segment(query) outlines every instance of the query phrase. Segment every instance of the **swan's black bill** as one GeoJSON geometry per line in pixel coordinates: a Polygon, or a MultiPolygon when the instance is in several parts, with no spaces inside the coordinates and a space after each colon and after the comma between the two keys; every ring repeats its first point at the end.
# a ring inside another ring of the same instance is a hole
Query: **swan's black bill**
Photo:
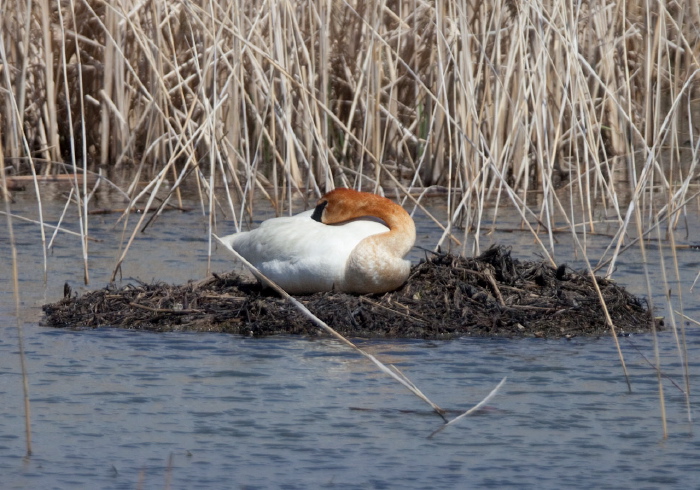
{"type": "Polygon", "coordinates": [[[311,216],[312,219],[319,222],[322,222],[321,219],[323,211],[327,205],[329,201],[323,201],[318,204],[314,210],[314,211],[311,216]]]}

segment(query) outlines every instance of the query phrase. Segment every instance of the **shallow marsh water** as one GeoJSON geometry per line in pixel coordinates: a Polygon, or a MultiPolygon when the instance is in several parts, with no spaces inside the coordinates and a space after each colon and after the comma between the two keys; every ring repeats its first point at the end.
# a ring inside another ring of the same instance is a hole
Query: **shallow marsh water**
{"type": "MultiPolygon", "coordinates": [[[[468,338],[451,341],[359,341],[362,346],[386,362],[395,364],[437,404],[449,410],[465,410],[480,400],[506,375],[509,380],[485,409],[430,438],[426,437],[442,422],[426,405],[366,361],[333,341],[285,337],[254,339],[221,334],[153,333],[107,329],[84,331],[56,330],[39,326],[41,304],[61,298],[65,280],[78,292],[83,288],[78,238],[62,235],[49,259],[48,281],[45,286],[37,226],[14,221],[19,256],[21,309],[31,403],[33,455],[25,459],[24,420],[14,301],[9,276],[10,252],[6,235],[0,232],[0,411],[0,487],[5,488],[442,488],[504,487],[527,488],[694,488],[700,480],[700,443],[688,418],[684,395],[670,381],[683,385],[682,369],[670,331],[659,336],[669,437],[663,440],[657,378],[647,361],[655,359],[651,334],[620,339],[633,387],[628,391],[611,338],[561,340],[468,338]]],[[[205,217],[194,213],[166,213],[147,235],[138,238],[123,267],[123,277],[180,282],[203,277],[206,267],[205,217]]],[[[91,244],[91,289],[105,286],[116,258],[121,227],[114,227],[115,216],[91,217],[92,235],[107,241],[91,244]]],[[[698,269],[700,252],[680,251],[685,308],[689,316],[700,317],[697,293],[687,291],[698,269]]],[[[640,295],[646,290],[638,255],[629,253],[620,260],[615,278],[640,295]]],[[[524,234],[501,233],[487,239],[513,245],[515,257],[532,259],[532,240],[524,234]]],[[[700,332],[691,325],[687,334],[693,394],[700,371],[700,332]]],[[[419,218],[419,239],[431,247],[440,231],[419,218]]],[[[19,195],[12,211],[27,217],[34,213],[34,202],[19,195]]],[[[220,251],[214,254],[213,271],[229,269],[230,258],[220,251]]],[[[47,221],[55,224],[63,204],[46,203],[47,221]]],[[[691,408],[696,416],[699,396],[691,394],[691,408]]],[[[576,258],[560,257],[576,266],[576,258]]],[[[658,269],[651,276],[660,280],[658,269]]]]}

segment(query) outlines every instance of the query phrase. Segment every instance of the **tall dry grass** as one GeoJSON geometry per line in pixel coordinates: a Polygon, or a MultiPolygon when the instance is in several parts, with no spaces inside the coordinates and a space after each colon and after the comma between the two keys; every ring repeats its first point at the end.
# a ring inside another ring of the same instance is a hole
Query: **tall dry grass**
{"type": "MultiPolygon", "coordinates": [[[[447,188],[448,220],[437,223],[446,231],[441,241],[465,242],[461,234],[472,233],[474,246],[467,252],[478,252],[480,232],[507,206],[518,213],[546,256],[554,263],[557,222],[565,222],[584,258],[589,234],[612,223],[618,231],[597,266],[612,274],[618,255],[633,237],[644,253],[644,238],[674,241],[673,231],[697,194],[695,181],[700,143],[700,8],[697,2],[518,0],[483,2],[471,0],[332,0],[105,2],[78,0],[13,2],[0,0],[0,145],[8,173],[82,173],[129,168],[130,182],[119,190],[130,202],[129,208],[164,206],[155,197],[169,180],[168,200],[179,199],[178,189],[187,182],[199,189],[209,217],[210,238],[221,211],[238,222],[250,211],[253,194],[267,197],[281,213],[297,192],[311,198],[338,184],[397,194],[420,206],[423,189],[432,185],[447,188]],[[212,191],[223,186],[223,198],[212,191]]],[[[88,278],[89,203],[94,189],[75,177],[73,210],[81,228],[86,283],[88,278]]],[[[122,220],[129,237],[114,270],[115,276],[139,230],[150,224],[143,213],[136,224],[122,220]]],[[[678,264],[670,272],[678,277],[678,264]]]]}
{"type": "MultiPolygon", "coordinates": [[[[393,178],[406,187],[448,186],[467,198],[453,204],[468,220],[481,217],[484,200],[500,193],[514,201],[533,188],[545,193],[544,205],[534,213],[548,226],[557,208],[550,193],[563,182],[576,190],[585,210],[601,199],[622,222],[627,194],[659,184],[671,194],[670,204],[682,204],[695,155],[700,106],[697,102],[700,13],[696,2],[592,1],[576,6],[557,0],[485,2],[465,1],[302,2],[298,1],[140,2],[44,1],[3,3],[0,110],[6,164],[27,173],[30,161],[40,175],[65,169],[60,163],[87,168],[131,165],[150,176],[171,173],[177,179],[203,179],[213,168],[239,198],[250,188],[271,184],[277,202],[293,190],[323,191],[332,185],[394,186],[393,178]]],[[[136,184],[127,191],[137,196],[136,184]]]]}

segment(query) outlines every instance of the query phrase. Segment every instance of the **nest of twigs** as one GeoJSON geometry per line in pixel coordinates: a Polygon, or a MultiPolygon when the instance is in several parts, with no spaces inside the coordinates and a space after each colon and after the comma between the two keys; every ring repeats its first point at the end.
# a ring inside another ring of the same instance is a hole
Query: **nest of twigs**
{"type": "MultiPolygon", "coordinates": [[[[348,337],[444,339],[467,336],[544,337],[548,338],[609,335],[610,331],[599,296],[589,274],[575,272],[563,265],[556,269],[543,262],[521,262],[511,257],[510,249],[495,246],[476,258],[464,258],[446,254],[435,254],[414,267],[406,284],[397,291],[379,295],[359,295],[331,292],[297,297],[309,310],[341,334],[348,337]]],[[[182,285],[152,284],[129,284],[119,288],[113,285],[74,298],[69,293],[62,301],[44,306],[45,324],[54,327],[81,328],[112,327],[161,331],[212,331],[254,336],[282,334],[325,335],[291,304],[253,281],[234,274],[225,274],[182,285]]],[[[610,280],[595,278],[618,335],[650,331],[654,318],[646,303],[610,280]]]]}

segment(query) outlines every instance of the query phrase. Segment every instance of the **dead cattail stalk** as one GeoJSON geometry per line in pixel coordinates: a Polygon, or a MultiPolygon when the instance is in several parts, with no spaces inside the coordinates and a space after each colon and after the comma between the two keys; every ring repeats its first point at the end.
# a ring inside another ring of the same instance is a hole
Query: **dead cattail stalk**
{"type": "Polygon", "coordinates": [[[306,308],[303,304],[291,296],[275,283],[264,275],[254,266],[234,250],[224,244],[218,236],[214,235],[214,238],[248,268],[257,277],[265,284],[273,289],[292,304],[316,325],[343,343],[371,361],[374,364],[383,372],[393,378],[422,400],[431,406],[432,409],[446,421],[444,415],[445,411],[435,404],[426,396],[404,375],[395,369],[391,369],[380,361],[374,356],[360,348],[338,333],[306,308]]]}

